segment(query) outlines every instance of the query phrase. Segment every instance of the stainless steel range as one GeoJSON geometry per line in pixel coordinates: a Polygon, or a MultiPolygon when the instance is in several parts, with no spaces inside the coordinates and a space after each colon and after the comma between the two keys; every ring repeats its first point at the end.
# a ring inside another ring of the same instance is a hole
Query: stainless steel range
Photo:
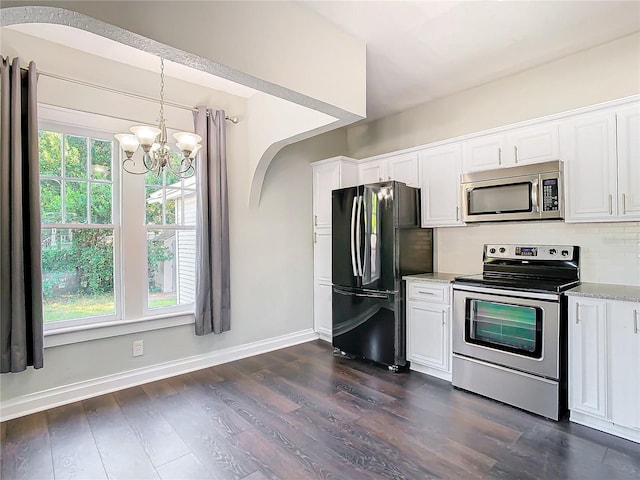
{"type": "Polygon", "coordinates": [[[483,274],[456,277],[453,286],[453,385],[553,419],[558,420],[566,409],[567,350],[567,315],[566,298],[563,292],[579,284],[579,247],[558,245],[484,245],[483,274]]]}

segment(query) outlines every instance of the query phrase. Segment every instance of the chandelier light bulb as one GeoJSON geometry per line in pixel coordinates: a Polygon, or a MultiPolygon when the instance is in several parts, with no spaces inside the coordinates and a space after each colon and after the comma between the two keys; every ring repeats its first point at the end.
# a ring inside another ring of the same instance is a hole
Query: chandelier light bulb
{"type": "Polygon", "coordinates": [[[132,134],[116,134],[115,137],[119,142],[121,147],[125,153],[127,158],[131,158],[139,146],[139,142],[136,136],[132,134]]]}
{"type": "Polygon", "coordinates": [[[137,138],[140,144],[146,152],[151,148],[157,137],[162,131],[158,128],[147,126],[136,126],[129,129],[137,138]]]}
{"type": "Polygon", "coordinates": [[[188,158],[192,160],[192,158],[193,160],[200,149],[201,149],[202,145],[198,144],[197,144],[190,153],[188,158]]]}

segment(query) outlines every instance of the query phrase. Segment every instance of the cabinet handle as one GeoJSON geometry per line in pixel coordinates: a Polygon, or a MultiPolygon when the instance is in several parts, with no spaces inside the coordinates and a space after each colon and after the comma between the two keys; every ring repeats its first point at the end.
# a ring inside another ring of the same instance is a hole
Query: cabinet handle
{"type": "Polygon", "coordinates": [[[382,177],[379,177],[379,181],[382,181],[382,177]]]}
{"type": "Polygon", "coordinates": [[[580,304],[578,303],[576,303],[576,324],[579,324],[580,322],[580,304]]]}
{"type": "Polygon", "coordinates": [[[634,311],[634,334],[638,334],[639,333],[638,316],[638,311],[636,308],[634,311]]]}
{"type": "Polygon", "coordinates": [[[314,215],[314,226],[317,226],[317,218],[318,216],[316,215],[318,214],[314,215]]]}
{"type": "Polygon", "coordinates": [[[499,165],[501,165],[502,155],[502,150],[500,147],[498,150],[499,155],[498,157],[498,161],[499,165]]]}
{"type": "Polygon", "coordinates": [[[518,161],[518,148],[519,147],[515,146],[514,147],[515,163],[519,162],[518,161]]]}
{"type": "Polygon", "coordinates": [[[624,192],[622,195],[622,211],[623,215],[626,214],[626,195],[624,192]]]}
{"type": "Polygon", "coordinates": [[[460,221],[459,220],[459,208],[460,207],[456,206],[456,222],[460,221]]]}
{"type": "Polygon", "coordinates": [[[445,314],[446,313],[443,309],[442,314],[442,325],[444,326],[446,325],[446,321],[445,314]]]}
{"type": "Polygon", "coordinates": [[[314,243],[317,243],[317,234],[318,233],[314,232],[314,243]]]}
{"type": "Polygon", "coordinates": [[[388,176],[388,180],[390,181],[391,180],[391,176],[388,176]]]}
{"type": "Polygon", "coordinates": [[[609,194],[609,214],[612,215],[612,196],[613,195],[609,194]]]}
{"type": "Polygon", "coordinates": [[[416,292],[420,294],[435,295],[435,293],[431,292],[423,291],[419,290],[416,292]]]}

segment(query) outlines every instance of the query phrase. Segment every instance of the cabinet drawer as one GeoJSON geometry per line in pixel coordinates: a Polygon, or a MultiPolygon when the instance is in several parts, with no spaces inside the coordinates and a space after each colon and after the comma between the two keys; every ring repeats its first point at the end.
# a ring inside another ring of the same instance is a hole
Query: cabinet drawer
{"type": "Polygon", "coordinates": [[[410,300],[416,300],[449,304],[449,284],[444,285],[426,282],[408,282],[408,296],[410,300]]]}

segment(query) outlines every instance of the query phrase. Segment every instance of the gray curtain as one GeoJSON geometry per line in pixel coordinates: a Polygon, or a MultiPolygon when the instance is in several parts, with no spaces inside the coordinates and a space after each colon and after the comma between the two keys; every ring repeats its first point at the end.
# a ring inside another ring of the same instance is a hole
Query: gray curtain
{"type": "Polygon", "coordinates": [[[21,69],[19,59],[15,58],[11,65],[8,58],[3,57],[0,68],[0,275],[0,365],[2,373],[23,371],[30,365],[36,368],[43,368],[43,321],[42,298],[41,247],[37,102],[37,74],[34,62],[30,63],[28,70],[21,69]]]}
{"type": "Polygon", "coordinates": [[[230,330],[230,276],[229,231],[226,155],[225,112],[221,110],[209,110],[204,107],[199,107],[194,114],[195,132],[204,139],[196,163],[198,192],[197,197],[196,281],[195,335],[204,335],[212,333],[219,333],[230,330]]]}

